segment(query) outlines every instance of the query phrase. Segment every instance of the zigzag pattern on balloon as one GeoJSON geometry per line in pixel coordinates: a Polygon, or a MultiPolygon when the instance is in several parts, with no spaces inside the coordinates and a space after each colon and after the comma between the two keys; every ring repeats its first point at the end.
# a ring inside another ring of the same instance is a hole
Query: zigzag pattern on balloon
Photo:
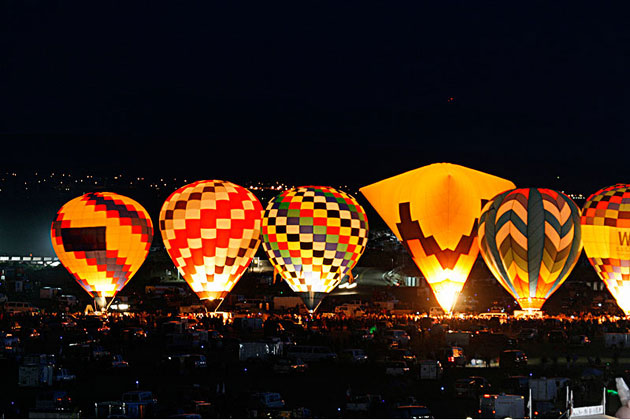
{"type": "Polygon", "coordinates": [[[556,291],[571,271],[579,256],[580,244],[579,212],[575,203],[563,194],[549,189],[516,189],[501,195],[494,200],[492,205],[486,207],[481,219],[480,234],[480,248],[494,274],[501,283],[519,302],[523,308],[539,309],[547,298],[556,291]],[[488,241],[489,234],[494,237],[492,241],[488,241]]]}
{"type": "Polygon", "coordinates": [[[516,298],[518,294],[511,283],[505,279],[510,279],[502,264],[497,263],[499,256],[496,246],[495,235],[495,218],[497,209],[502,200],[510,191],[497,195],[494,201],[490,201],[483,207],[479,222],[478,232],[479,244],[479,248],[482,256],[486,261],[486,265],[497,280],[506,290],[516,298]],[[491,223],[485,223],[490,219],[491,223]]]}
{"type": "Polygon", "coordinates": [[[400,203],[399,210],[401,223],[397,223],[399,234],[403,243],[412,256],[416,254],[411,250],[410,241],[418,240],[421,246],[418,250],[421,254],[416,258],[420,260],[432,256],[436,259],[441,268],[451,270],[455,268],[461,256],[471,254],[471,250],[475,253],[476,242],[475,237],[477,233],[477,220],[475,220],[469,234],[463,234],[461,238],[453,250],[447,248],[443,249],[440,247],[433,235],[425,235],[420,224],[417,220],[412,220],[410,209],[410,203],[400,203]]]}
{"type": "Polygon", "coordinates": [[[446,163],[436,163],[403,173],[361,188],[361,191],[408,251],[433,291],[438,304],[447,312],[452,311],[479,253],[477,237],[479,218],[483,205],[497,194],[516,187],[511,181],[458,165],[446,163]]]}

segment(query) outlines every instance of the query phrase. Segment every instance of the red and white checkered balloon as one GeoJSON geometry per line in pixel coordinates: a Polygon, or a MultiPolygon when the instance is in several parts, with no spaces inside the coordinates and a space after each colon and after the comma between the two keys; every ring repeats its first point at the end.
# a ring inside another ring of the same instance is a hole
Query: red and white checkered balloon
{"type": "Polygon", "coordinates": [[[200,299],[223,299],[234,286],[250,263],[260,243],[260,232],[263,209],[258,199],[247,189],[227,181],[213,180],[204,180],[192,183],[180,188],[171,194],[164,203],[160,213],[159,224],[166,250],[181,274],[200,299]]]}

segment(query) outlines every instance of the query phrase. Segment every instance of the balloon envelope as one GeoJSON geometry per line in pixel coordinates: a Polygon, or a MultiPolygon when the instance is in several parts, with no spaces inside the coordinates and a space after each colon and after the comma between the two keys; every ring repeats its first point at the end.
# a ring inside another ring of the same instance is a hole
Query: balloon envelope
{"type": "Polygon", "coordinates": [[[476,240],[478,221],[483,203],[501,192],[515,187],[511,181],[461,166],[447,163],[438,163],[416,169],[359,189],[410,253],[415,263],[422,272],[435,294],[437,300],[445,311],[450,313],[478,255],[478,245],[476,240]]]}
{"type": "Polygon", "coordinates": [[[60,261],[86,291],[95,298],[111,298],[124,287],[141,266],[149,251],[153,236],[153,226],[149,215],[142,206],[130,198],[110,192],[92,192],[76,198],[62,206],[52,224],[51,237],[53,248],[60,261]]]}
{"type": "Polygon", "coordinates": [[[622,310],[630,316],[630,184],[618,184],[600,190],[589,197],[584,206],[581,219],[582,233],[582,239],[586,255],[597,273],[606,285],[622,310]]]}
{"type": "Polygon", "coordinates": [[[362,207],[352,196],[330,187],[320,186],[303,186],[286,191],[272,199],[265,210],[262,227],[263,247],[275,269],[296,293],[302,297],[308,309],[314,311],[325,295],[337,286],[356,264],[365,249],[367,242],[368,226],[367,217],[362,207]]]}
{"type": "Polygon", "coordinates": [[[577,262],[581,249],[581,232],[579,220],[580,214],[578,207],[568,196],[554,190],[538,188],[522,188],[505,192],[499,195],[486,205],[480,219],[479,234],[479,242],[482,256],[492,273],[503,286],[518,302],[523,310],[539,310],[547,299],[555,292],[566,279],[577,262]]]}
{"type": "Polygon", "coordinates": [[[256,197],[247,189],[227,181],[213,180],[202,180],[183,186],[171,194],[163,204],[160,214],[160,229],[167,252],[183,277],[200,299],[213,301],[223,299],[232,289],[250,263],[260,243],[260,231],[262,212],[262,206],[256,197]]]}

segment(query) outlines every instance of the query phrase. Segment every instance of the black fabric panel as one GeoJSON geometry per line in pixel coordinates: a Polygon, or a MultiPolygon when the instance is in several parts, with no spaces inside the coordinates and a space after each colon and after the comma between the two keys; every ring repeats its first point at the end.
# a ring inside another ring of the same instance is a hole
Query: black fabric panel
{"type": "Polygon", "coordinates": [[[61,228],[61,235],[64,249],[68,252],[79,251],[106,251],[106,227],[100,227],[72,228],[61,228]]]}

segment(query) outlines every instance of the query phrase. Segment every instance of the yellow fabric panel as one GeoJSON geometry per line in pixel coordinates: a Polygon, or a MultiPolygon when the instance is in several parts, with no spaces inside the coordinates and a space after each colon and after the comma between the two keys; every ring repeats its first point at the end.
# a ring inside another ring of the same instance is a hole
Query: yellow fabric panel
{"type": "Polygon", "coordinates": [[[349,227],[341,227],[340,229],[340,233],[338,234],[345,236],[350,236],[351,234],[351,228],[349,227]]]}
{"type": "Polygon", "coordinates": [[[421,271],[432,288],[438,302],[445,310],[450,311],[453,305],[456,301],[463,287],[478,254],[478,245],[475,241],[472,246],[469,254],[464,254],[459,257],[457,265],[452,269],[443,269],[435,256],[427,256],[417,240],[408,241],[408,246],[411,251],[415,263],[421,271]]]}
{"type": "Polygon", "coordinates": [[[329,218],[326,220],[327,226],[330,226],[337,227],[341,226],[341,219],[339,218],[329,218]]]}
{"type": "Polygon", "coordinates": [[[516,187],[511,181],[458,165],[446,163],[436,163],[407,172],[364,187],[360,190],[398,238],[401,239],[396,224],[400,221],[398,203],[410,202],[412,219],[418,220],[426,236],[434,236],[441,249],[454,249],[463,234],[469,234],[475,221],[481,213],[481,199],[489,200],[499,193],[516,187]]]}
{"type": "Polygon", "coordinates": [[[582,224],[582,239],[585,251],[588,257],[592,258],[596,257],[601,258],[630,259],[630,247],[623,240],[623,235],[630,236],[630,228],[623,228],[610,226],[596,225],[590,225],[582,224]]]}

